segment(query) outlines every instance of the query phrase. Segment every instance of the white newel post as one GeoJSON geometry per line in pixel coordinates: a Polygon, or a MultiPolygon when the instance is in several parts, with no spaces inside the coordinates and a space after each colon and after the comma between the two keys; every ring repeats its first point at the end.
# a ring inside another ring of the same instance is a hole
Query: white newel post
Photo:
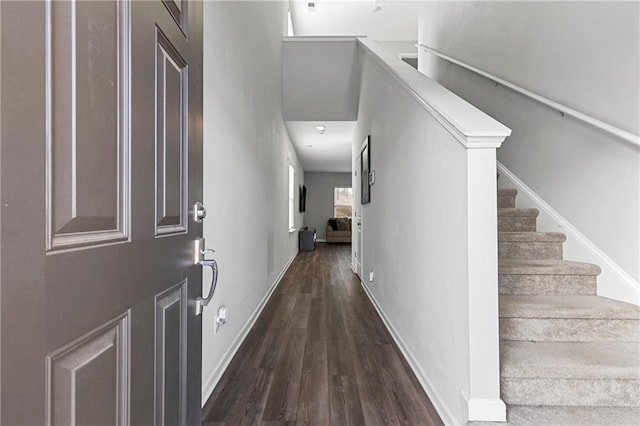
{"type": "Polygon", "coordinates": [[[498,421],[506,421],[506,407],[500,396],[498,281],[497,214],[496,148],[500,146],[506,137],[496,137],[473,141],[467,141],[467,155],[468,275],[469,343],[469,363],[470,380],[468,394],[463,392],[463,400],[469,420],[498,421]]]}

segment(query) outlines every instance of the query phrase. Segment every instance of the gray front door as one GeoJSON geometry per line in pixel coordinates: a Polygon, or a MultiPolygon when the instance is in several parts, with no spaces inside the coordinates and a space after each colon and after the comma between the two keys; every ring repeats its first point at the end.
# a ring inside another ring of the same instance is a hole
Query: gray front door
{"type": "Polygon", "coordinates": [[[193,264],[193,242],[202,232],[201,224],[194,223],[191,206],[202,197],[202,28],[201,3],[182,0],[149,1],[0,1],[0,142],[0,302],[0,378],[1,386],[0,425],[105,425],[198,424],[200,420],[201,321],[195,314],[195,298],[201,294],[201,268],[193,264]]]}

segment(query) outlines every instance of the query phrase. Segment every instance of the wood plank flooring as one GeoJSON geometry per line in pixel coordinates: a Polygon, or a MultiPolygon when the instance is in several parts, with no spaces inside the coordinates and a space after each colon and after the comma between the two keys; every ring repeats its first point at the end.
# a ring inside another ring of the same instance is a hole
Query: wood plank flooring
{"type": "Polygon", "coordinates": [[[318,244],[315,252],[300,252],[284,277],[204,407],[203,423],[210,426],[243,425],[442,425],[440,418],[387,331],[350,268],[351,248],[347,245],[318,244]]]}

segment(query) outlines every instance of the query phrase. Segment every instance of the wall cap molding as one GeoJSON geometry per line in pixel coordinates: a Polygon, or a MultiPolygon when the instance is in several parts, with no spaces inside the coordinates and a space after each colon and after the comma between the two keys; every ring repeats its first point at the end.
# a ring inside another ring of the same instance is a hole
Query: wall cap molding
{"type": "Polygon", "coordinates": [[[374,42],[365,38],[358,38],[357,41],[362,50],[400,83],[414,99],[442,125],[467,149],[499,148],[505,139],[511,134],[511,130],[425,75],[415,69],[374,42]]]}

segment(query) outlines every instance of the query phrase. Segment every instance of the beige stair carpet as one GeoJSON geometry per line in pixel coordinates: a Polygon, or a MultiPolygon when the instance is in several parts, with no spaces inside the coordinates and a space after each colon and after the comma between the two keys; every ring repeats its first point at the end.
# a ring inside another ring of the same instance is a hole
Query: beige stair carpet
{"type": "Polygon", "coordinates": [[[563,260],[562,244],[567,239],[562,233],[538,232],[536,223],[539,212],[535,209],[520,209],[516,207],[517,189],[499,189],[498,194],[498,225],[501,362],[501,396],[507,405],[508,425],[640,425],[640,307],[597,296],[597,277],[601,271],[597,265],[563,260]]]}

